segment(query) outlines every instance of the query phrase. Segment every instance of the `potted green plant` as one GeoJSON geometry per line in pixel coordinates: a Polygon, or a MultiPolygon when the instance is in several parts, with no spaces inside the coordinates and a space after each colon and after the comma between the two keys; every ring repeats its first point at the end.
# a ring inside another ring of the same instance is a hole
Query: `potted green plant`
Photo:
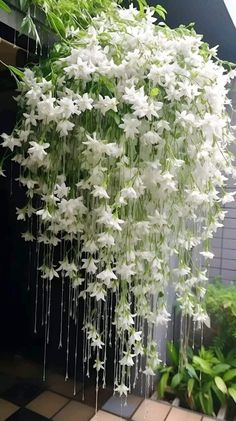
{"type": "Polygon", "coordinates": [[[179,348],[172,343],[168,343],[167,347],[170,365],[165,366],[161,365],[159,369],[160,376],[157,388],[158,398],[164,398],[167,396],[178,397],[182,406],[194,410],[202,412],[208,415],[215,416],[223,408],[228,408],[230,402],[236,402],[236,349],[229,352],[225,357],[219,348],[206,349],[203,347],[198,351],[194,352],[192,349],[188,349],[188,362],[182,369],[179,365],[179,348]]]}

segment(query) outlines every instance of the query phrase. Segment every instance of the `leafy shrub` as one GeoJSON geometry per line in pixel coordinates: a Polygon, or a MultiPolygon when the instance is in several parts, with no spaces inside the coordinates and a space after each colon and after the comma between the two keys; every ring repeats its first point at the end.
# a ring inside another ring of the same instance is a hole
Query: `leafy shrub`
{"type": "Polygon", "coordinates": [[[219,348],[213,348],[208,350],[203,347],[198,351],[195,354],[192,349],[188,349],[188,362],[183,368],[179,367],[179,349],[172,343],[168,343],[167,348],[171,365],[167,366],[160,366],[159,372],[160,376],[157,389],[159,398],[166,397],[169,392],[180,398],[181,404],[187,408],[202,412],[206,414],[215,416],[221,405],[224,405],[232,399],[236,403],[236,349],[232,350],[225,357],[219,348]]]}
{"type": "Polygon", "coordinates": [[[223,285],[220,281],[216,281],[214,284],[210,284],[207,289],[206,298],[206,310],[210,317],[211,321],[211,329],[214,336],[212,340],[213,344],[221,348],[229,351],[231,349],[236,347],[236,286],[232,285],[231,286],[223,285]]]}

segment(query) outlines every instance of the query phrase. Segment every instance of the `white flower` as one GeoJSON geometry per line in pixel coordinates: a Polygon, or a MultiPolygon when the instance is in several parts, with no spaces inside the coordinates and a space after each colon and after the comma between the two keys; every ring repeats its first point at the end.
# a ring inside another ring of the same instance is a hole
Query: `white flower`
{"type": "Polygon", "coordinates": [[[71,98],[67,97],[63,97],[58,102],[59,104],[59,108],[58,113],[60,114],[60,118],[68,120],[71,116],[75,114],[79,116],[80,112],[77,107],[76,103],[71,98]]]}
{"type": "Polygon", "coordinates": [[[27,242],[31,242],[35,240],[35,238],[33,234],[31,232],[27,231],[27,232],[21,234],[22,238],[27,242]]]}
{"type": "Polygon", "coordinates": [[[96,241],[90,240],[86,240],[84,244],[82,250],[86,252],[88,252],[91,254],[97,253],[95,252],[98,251],[98,248],[95,242],[96,241]]]}
{"type": "Polygon", "coordinates": [[[79,108],[81,112],[83,112],[87,110],[92,110],[93,106],[93,98],[89,97],[88,93],[86,93],[81,96],[79,94],[76,100],[76,104],[77,103],[79,108]]]}
{"type": "Polygon", "coordinates": [[[43,221],[47,221],[51,219],[52,217],[52,215],[50,213],[47,208],[39,210],[36,213],[36,215],[41,216],[41,218],[43,221]]]}
{"type": "Polygon", "coordinates": [[[57,271],[63,271],[65,273],[65,277],[72,277],[78,270],[78,268],[74,261],[70,262],[66,259],[67,260],[59,261],[60,265],[57,269],[57,271]]]}
{"type": "Polygon", "coordinates": [[[99,96],[99,100],[96,102],[95,107],[96,109],[100,109],[102,114],[105,115],[106,112],[110,110],[112,110],[115,112],[117,112],[117,106],[118,102],[116,98],[111,98],[107,96],[106,96],[103,98],[100,94],[99,96]]]}
{"type": "Polygon", "coordinates": [[[135,267],[135,263],[127,264],[123,263],[125,264],[117,265],[116,270],[119,275],[120,275],[121,279],[128,279],[136,273],[134,269],[135,267]]]}
{"type": "Polygon", "coordinates": [[[98,359],[96,359],[94,364],[93,367],[94,368],[98,371],[103,370],[104,370],[104,367],[105,361],[101,361],[98,359]]]}
{"type": "Polygon", "coordinates": [[[55,278],[59,278],[59,276],[55,269],[54,270],[53,266],[49,267],[50,266],[41,266],[43,267],[39,268],[42,272],[43,273],[42,276],[43,279],[47,279],[51,280],[55,278]]]}
{"type": "MultiPolygon", "coordinates": [[[[134,188],[130,187],[125,187],[127,188],[123,188],[120,193],[121,198],[124,199],[137,199],[138,196],[137,195],[136,190],[135,192],[134,188]]],[[[128,203],[124,200],[123,200],[123,203],[128,203]]]]}
{"type": "Polygon", "coordinates": [[[123,123],[118,126],[123,129],[126,135],[126,137],[133,139],[135,138],[135,137],[139,132],[138,128],[140,127],[141,123],[138,119],[129,114],[127,114],[122,118],[123,122],[123,123]]]}
{"type": "Polygon", "coordinates": [[[124,395],[127,397],[127,394],[129,390],[129,388],[123,383],[119,384],[121,385],[117,385],[115,389],[114,388],[115,392],[119,393],[120,398],[121,396],[124,395]]]}
{"type": "Polygon", "coordinates": [[[117,157],[120,156],[121,152],[121,148],[115,143],[108,143],[103,145],[103,151],[106,155],[111,156],[117,157]]]}
{"type": "Polygon", "coordinates": [[[50,145],[51,144],[47,143],[40,144],[34,141],[32,141],[28,143],[32,146],[28,149],[28,152],[30,156],[33,161],[41,163],[45,158],[47,155],[46,149],[48,149],[50,145]]]}
{"type": "Polygon", "coordinates": [[[90,297],[95,297],[96,301],[101,301],[99,300],[105,301],[106,291],[103,286],[103,284],[97,282],[93,282],[88,284],[88,287],[86,291],[89,293],[90,297]]]}
{"type": "Polygon", "coordinates": [[[67,185],[63,182],[62,184],[56,184],[54,191],[54,194],[60,199],[64,198],[62,197],[67,197],[69,193],[70,189],[70,187],[66,186],[67,185]]]}
{"type": "Polygon", "coordinates": [[[94,197],[99,197],[100,199],[102,198],[109,199],[110,197],[105,189],[101,186],[94,185],[94,191],[93,189],[92,193],[94,197]]]}
{"type": "Polygon", "coordinates": [[[96,347],[100,349],[103,349],[101,348],[105,345],[104,342],[103,343],[99,335],[97,337],[92,340],[91,345],[92,347],[96,347]]]}
{"type": "Polygon", "coordinates": [[[131,334],[129,338],[129,344],[132,345],[136,343],[137,342],[143,341],[142,340],[142,336],[141,338],[142,332],[143,331],[135,331],[135,329],[133,329],[132,331],[131,329],[131,334]]]}
{"type": "Polygon", "coordinates": [[[129,367],[134,365],[134,363],[133,359],[135,356],[135,354],[131,354],[128,352],[124,352],[124,357],[119,361],[120,365],[124,365],[129,367]]]}
{"type": "Polygon", "coordinates": [[[42,100],[38,102],[37,106],[38,112],[38,116],[36,117],[40,120],[45,120],[46,123],[48,123],[57,119],[57,110],[54,106],[54,101],[55,103],[56,99],[50,95],[47,96],[45,95],[42,96],[43,99],[42,100]]]}
{"type": "Polygon", "coordinates": [[[98,242],[102,248],[105,247],[110,247],[115,245],[115,240],[113,236],[110,234],[105,232],[103,233],[98,234],[98,242]]]}
{"type": "Polygon", "coordinates": [[[235,190],[234,192],[230,192],[224,195],[221,200],[222,205],[226,205],[224,204],[229,203],[234,202],[235,198],[234,197],[236,193],[235,190]]]}
{"type": "Polygon", "coordinates": [[[111,282],[111,280],[117,279],[117,278],[113,271],[108,269],[104,270],[95,276],[99,279],[108,287],[110,286],[111,282]]]}
{"type": "Polygon", "coordinates": [[[82,269],[86,269],[86,272],[94,274],[96,273],[97,269],[96,263],[98,263],[98,260],[93,259],[93,257],[89,257],[91,258],[86,258],[82,259],[83,262],[82,269]]]}
{"type": "Polygon", "coordinates": [[[70,131],[74,128],[75,124],[67,120],[62,120],[57,123],[57,127],[56,129],[59,133],[61,137],[66,136],[67,136],[70,131]]]}
{"type": "Polygon", "coordinates": [[[214,254],[208,251],[204,251],[200,252],[201,255],[208,259],[213,259],[214,258],[214,254]]]}
{"type": "Polygon", "coordinates": [[[2,133],[4,134],[1,134],[2,139],[4,140],[1,145],[4,147],[8,147],[12,152],[16,146],[20,147],[21,145],[21,140],[12,136],[13,135],[7,135],[6,133],[2,133]]]}

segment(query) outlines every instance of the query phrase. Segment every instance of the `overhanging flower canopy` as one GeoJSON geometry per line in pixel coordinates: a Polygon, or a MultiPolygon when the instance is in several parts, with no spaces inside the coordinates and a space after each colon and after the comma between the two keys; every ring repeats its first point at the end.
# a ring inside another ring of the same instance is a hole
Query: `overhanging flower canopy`
{"type": "MultiPolygon", "coordinates": [[[[132,6],[128,10],[115,6],[109,14],[102,13],[93,19],[86,31],[72,28],[68,32],[67,42],[57,46],[45,66],[25,70],[18,101],[23,117],[12,135],[3,134],[3,145],[13,152],[13,161],[20,164],[20,182],[25,187],[28,201],[24,208],[17,210],[18,220],[37,220],[37,233],[30,229],[22,235],[26,241],[37,241],[37,252],[43,254],[43,262],[39,268],[45,297],[45,339],[49,341],[51,298],[51,287],[62,279],[61,327],[63,322],[65,282],[69,283],[67,353],[67,375],[68,371],[70,318],[78,325],[78,307],[84,304],[84,324],[83,365],[88,375],[91,359],[97,372],[97,382],[106,383],[106,365],[108,349],[114,337],[114,389],[125,396],[136,383],[140,371],[149,376],[154,375],[159,362],[155,335],[155,326],[167,324],[170,316],[167,310],[167,285],[173,283],[183,314],[191,316],[195,322],[202,323],[207,319],[202,303],[207,279],[207,270],[201,262],[213,257],[209,249],[209,240],[225,218],[221,205],[233,199],[233,194],[224,190],[228,176],[235,176],[229,146],[234,141],[225,107],[229,102],[227,84],[235,73],[226,71],[217,59],[215,49],[210,49],[192,29],[181,27],[175,31],[162,24],[156,25],[151,8],[142,14],[132,6]],[[172,256],[176,256],[178,263],[174,266],[169,263],[172,256]]],[[[61,330],[58,344],[62,346],[64,338],[61,330]]],[[[39,283],[36,287],[36,306],[39,283]]],[[[77,329],[76,347],[79,334],[77,329]]]]}

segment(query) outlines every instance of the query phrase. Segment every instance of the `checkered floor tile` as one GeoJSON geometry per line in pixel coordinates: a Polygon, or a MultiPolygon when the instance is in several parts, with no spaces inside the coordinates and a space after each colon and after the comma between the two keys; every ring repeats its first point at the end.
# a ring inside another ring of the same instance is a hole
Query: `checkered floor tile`
{"type": "Polygon", "coordinates": [[[12,364],[2,364],[0,355],[0,421],[45,421],[49,420],[58,421],[116,421],[120,420],[139,421],[204,421],[208,419],[199,414],[173,407],[165,403],[158,402],[155,400],[144,399],[134,395],[130,395],[125,399],[121,399],[117,396],[113,396],[113,391],[108,388],[99,390],[98,411],[95,415],[95,388],[91,384],[85,387],[84,394],[82,385],[78,383],[76,396],[73,395],[73,381],[65,382],[63,376],[57,373],[48,372],[47,380],[45,383],[41,382],[39,374],[40,368],[26,360],[24,369],[24,361],[19,360],[20,367],[16,364],[12,371],[12,364]],[[14,371],[16,374],[14,378],[14,371]]]}

